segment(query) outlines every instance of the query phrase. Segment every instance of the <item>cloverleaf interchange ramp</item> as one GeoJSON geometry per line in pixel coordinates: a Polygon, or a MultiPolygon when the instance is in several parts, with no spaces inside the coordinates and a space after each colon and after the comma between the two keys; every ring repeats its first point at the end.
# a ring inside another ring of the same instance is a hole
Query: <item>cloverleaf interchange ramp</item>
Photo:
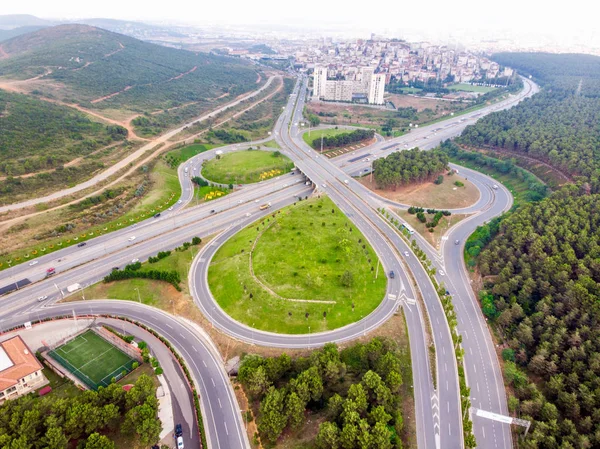
{"type": "MultiPolygon", "coordinates": [[[[400,238],[375,212],[380,197],[360,189],[353,180],[347,186],[341,182],[347,175],[337,168],[338,161],[321,158],[298,142],[297,123],[301,115],[304,93],[295,104],[300,88],[300,84],[276,126],[274,135],[284,150],[310,178],[316,181],[320,190],[326,192],[355,223],[378,253],[387,270],[394,269],[399,275],[389,284],[389,293],[396,298],[386,297],[375,312],[361,322],[337,330],[340,342],[360,335],[384,321],[401,303],[401,297],[416,298],[404,266],[412,271],[426,304],[426,310],[403,305],[409,326],[413,371],[419,447],[437,447],[439,434],[439,447],[462,447],[461,417],[452,345],[444,316],[440,320],[438,337],[434,332],[437,360],[437,392],[433,387],[421,321],[422,313],[435,317],[439,299],[431,294],[431,285],[415,257],[401,258],[406,246],[400,238]],[[290,132],[287,126],[291,118],[290,132]]],[[[98,281],[115,265],[126,263],[135,257],[143,259],[159,250],[176,247],[194,235],[205,236],[226,229],[194,262],[190,279],[197,292],[196,299],[207,316],[218,326],[228,327],[232,322],[216,322],[223,318],[201,291],[207,280],[201,274],[208,264],[210,251],[240,228],[257,219],[254,197],[272,202],[275,209],[295,201],[293,197],[304,196],[311,190],[302,184],[283,187],[279,180],[257,186],[251,186],[217,201],[185,210],[178,209],[155,221],[151,219],[137,225],[136,229],[128,228],[90,241],[84,250],[68,249],[46,256],[35,269],[18,266],[19,270],[36,273],[65,254],[67,259],[54,278],[43,280],[34,278],[32,285],[3,298],[0,326],[4,327],[9,322],[21,323],[39,313],[50,314],[66,310],[78,313],[100,313],[100,304],[76,302],[65,305],[40,308],[34,297],[44,294],[57,295],[56,283],[60,289],[73,282],[87,284],[98,281]],[[129,234],[137,234],[135,243],[126,243],[129,234]],[[249,219],[244,217],[251,209],[254,215],[249,219]],[[210,208],[217,209],[217,214],[210,214],[210,208]]],[[[213,447],[246,447],[246,443],[234,435],[242,431],[237,403],[227,404],[223,391],[217,391],[218,397],[201,395],[204,408],[214,418],[214,426],[206,426],[213,447]]],[[[296,344],[316,346],[334,338],[330,333],[307,336],[285,336],[262,333],[238,325],[240,338],[259,343],[258,338],[277,338],[279,347],[292,347],[296,344]],[[292,342],[288,338],[301,339],[292,342]]],[[[511,447],[508,426],[492,423],[499,428],[488,427],[490,422],[473,418],[479,447],[511,447]],[[487,438],[495,432],[509,438],[487,438]]],[[[501,412],[505,401],[501,375],[498,380],[487,377],[477,381],[500,394],[494,403],[494,394],[490,394],[489,406],[473,404],[484,410],[501,412]]],[[[461,249],[452,245],[446,245],[443,260],[449,278],[452,273],[447,256],[463,271],[461,253],[445,253],[461,249]]],[[[134,318],[138,305],[121,301],[107,307],[124,315],[134,318]]],[[[455,295],[455,303],[471,301],[471,306],[478,311],[478,306],[467,292],[471,287],[451,275],[466,291],[455,295]]],[[[178,347],[188,338],[162,326],[169,340],[178,347]]],[[[163,313],[147,307],[144,313],[153,329],[163,313]]],[[[206,360],[208,367],[198,366],[195,379],[211,382],[206,371],[211,371],[210,358],[206,360]]],[[[500,373],[493,351],[482,359],[483,364],[500,373]]],[[[500,212],[489,206],[486,215],[468,222],[471,227],[500,212]]],[[[0,276],[3,283],[8,282],[18,271],[5,270],[0,276]]],[[[480,345],[489,340],[489,333],[483,324],[480,345]]],[[[191,360],[197,361],[192,348],[200,349],[195,342],[190,350],[191,360]]],[[[465,360],[468,371],[472,363],[467,350],[465,360]]],[[[466,319],[457,304],[459,322],[466,319]]],[[[504,208],[503,198],[496,198],[500,208],[504,208]]],[[[470,385],[476,376],[467,372],[470,385]]],[[[416,133],[393,140],[400,142],[416,133]]],[[[489,179],[481,175],[482,183],[490,183],[489,179]]],[[[221,361],[215,359],[214,364],[218,369],[221,361]]],[[[449,134],[460,130],[449,127],[449,134]]],[[[464,232],[469,228],[456,227],[464,232]]],[[[428,145],[436,143],[431,138],[428,145]]]]}

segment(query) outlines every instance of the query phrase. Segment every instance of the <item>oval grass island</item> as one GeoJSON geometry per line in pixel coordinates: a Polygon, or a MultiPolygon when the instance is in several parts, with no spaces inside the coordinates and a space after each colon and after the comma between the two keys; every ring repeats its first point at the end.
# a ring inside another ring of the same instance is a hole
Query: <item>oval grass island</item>
{"type": "Polygon", "coordinates": [[[314,333],[335,329],[357,321],[371,313],[383,301],[387,283],[386,274],[373,249],[351,221],[326,197],[309,199],[275,212],[245,228],[225,243],[215,254],[208,269],[208,284],[215,299],[223,310],[236,320],[254,328],[277,333],[294,334],[314,333]]]}
{"type": "Polygon", "coordinates": [[[294,166],[292,161],[278,151],[246,150],[227,153],[205,162],[202,168],[202,176],[209,181],[221,184],[248,184],[253,183],[289,172],[294,166]],[[260,176],[264,174],[268,174],[268,176],[260,176]]]}

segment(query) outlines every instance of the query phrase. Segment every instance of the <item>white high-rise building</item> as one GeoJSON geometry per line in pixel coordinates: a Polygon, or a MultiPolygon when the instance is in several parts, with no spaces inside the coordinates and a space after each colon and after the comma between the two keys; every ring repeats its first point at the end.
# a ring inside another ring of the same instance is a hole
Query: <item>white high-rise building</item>
{"type": "Polygon", "coordinates": [[[327,68],[317,66],[314,70],[313,79],[313,97],[319,99],[324,97],[326,93],[327,73],[327,68]]]}
{"type": "Polygon", "coordinates": [[[368,99],[368,103],[371,104],[381,105],[384,104],[384,93],[386,77],[385,73],[372,74],[370,85],[369,88],[368,99]]]}

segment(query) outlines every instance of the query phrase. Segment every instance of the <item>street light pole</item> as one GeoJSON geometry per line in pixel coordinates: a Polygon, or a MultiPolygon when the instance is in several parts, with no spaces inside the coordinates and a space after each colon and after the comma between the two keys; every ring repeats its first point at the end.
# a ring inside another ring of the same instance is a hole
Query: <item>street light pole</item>
{"type": "Polygon", "coordinates": [[[137,287],[133,289],[137,291],[138,299],[138,300],[141,305],[141,299],[140,295],[139,288],[138,289],[137,287]]]}

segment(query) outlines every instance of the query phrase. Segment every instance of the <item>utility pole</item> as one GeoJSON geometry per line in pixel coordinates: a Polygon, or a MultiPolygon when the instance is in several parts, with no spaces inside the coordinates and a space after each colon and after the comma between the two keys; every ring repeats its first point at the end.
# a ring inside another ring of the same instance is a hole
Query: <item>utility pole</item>
{"type": "Polygon", "coordinates": [[[322,154],[323,150],[323,140],[324,136],[322,133],[321,138],[321,149],[320,151],[322,154]]]}

